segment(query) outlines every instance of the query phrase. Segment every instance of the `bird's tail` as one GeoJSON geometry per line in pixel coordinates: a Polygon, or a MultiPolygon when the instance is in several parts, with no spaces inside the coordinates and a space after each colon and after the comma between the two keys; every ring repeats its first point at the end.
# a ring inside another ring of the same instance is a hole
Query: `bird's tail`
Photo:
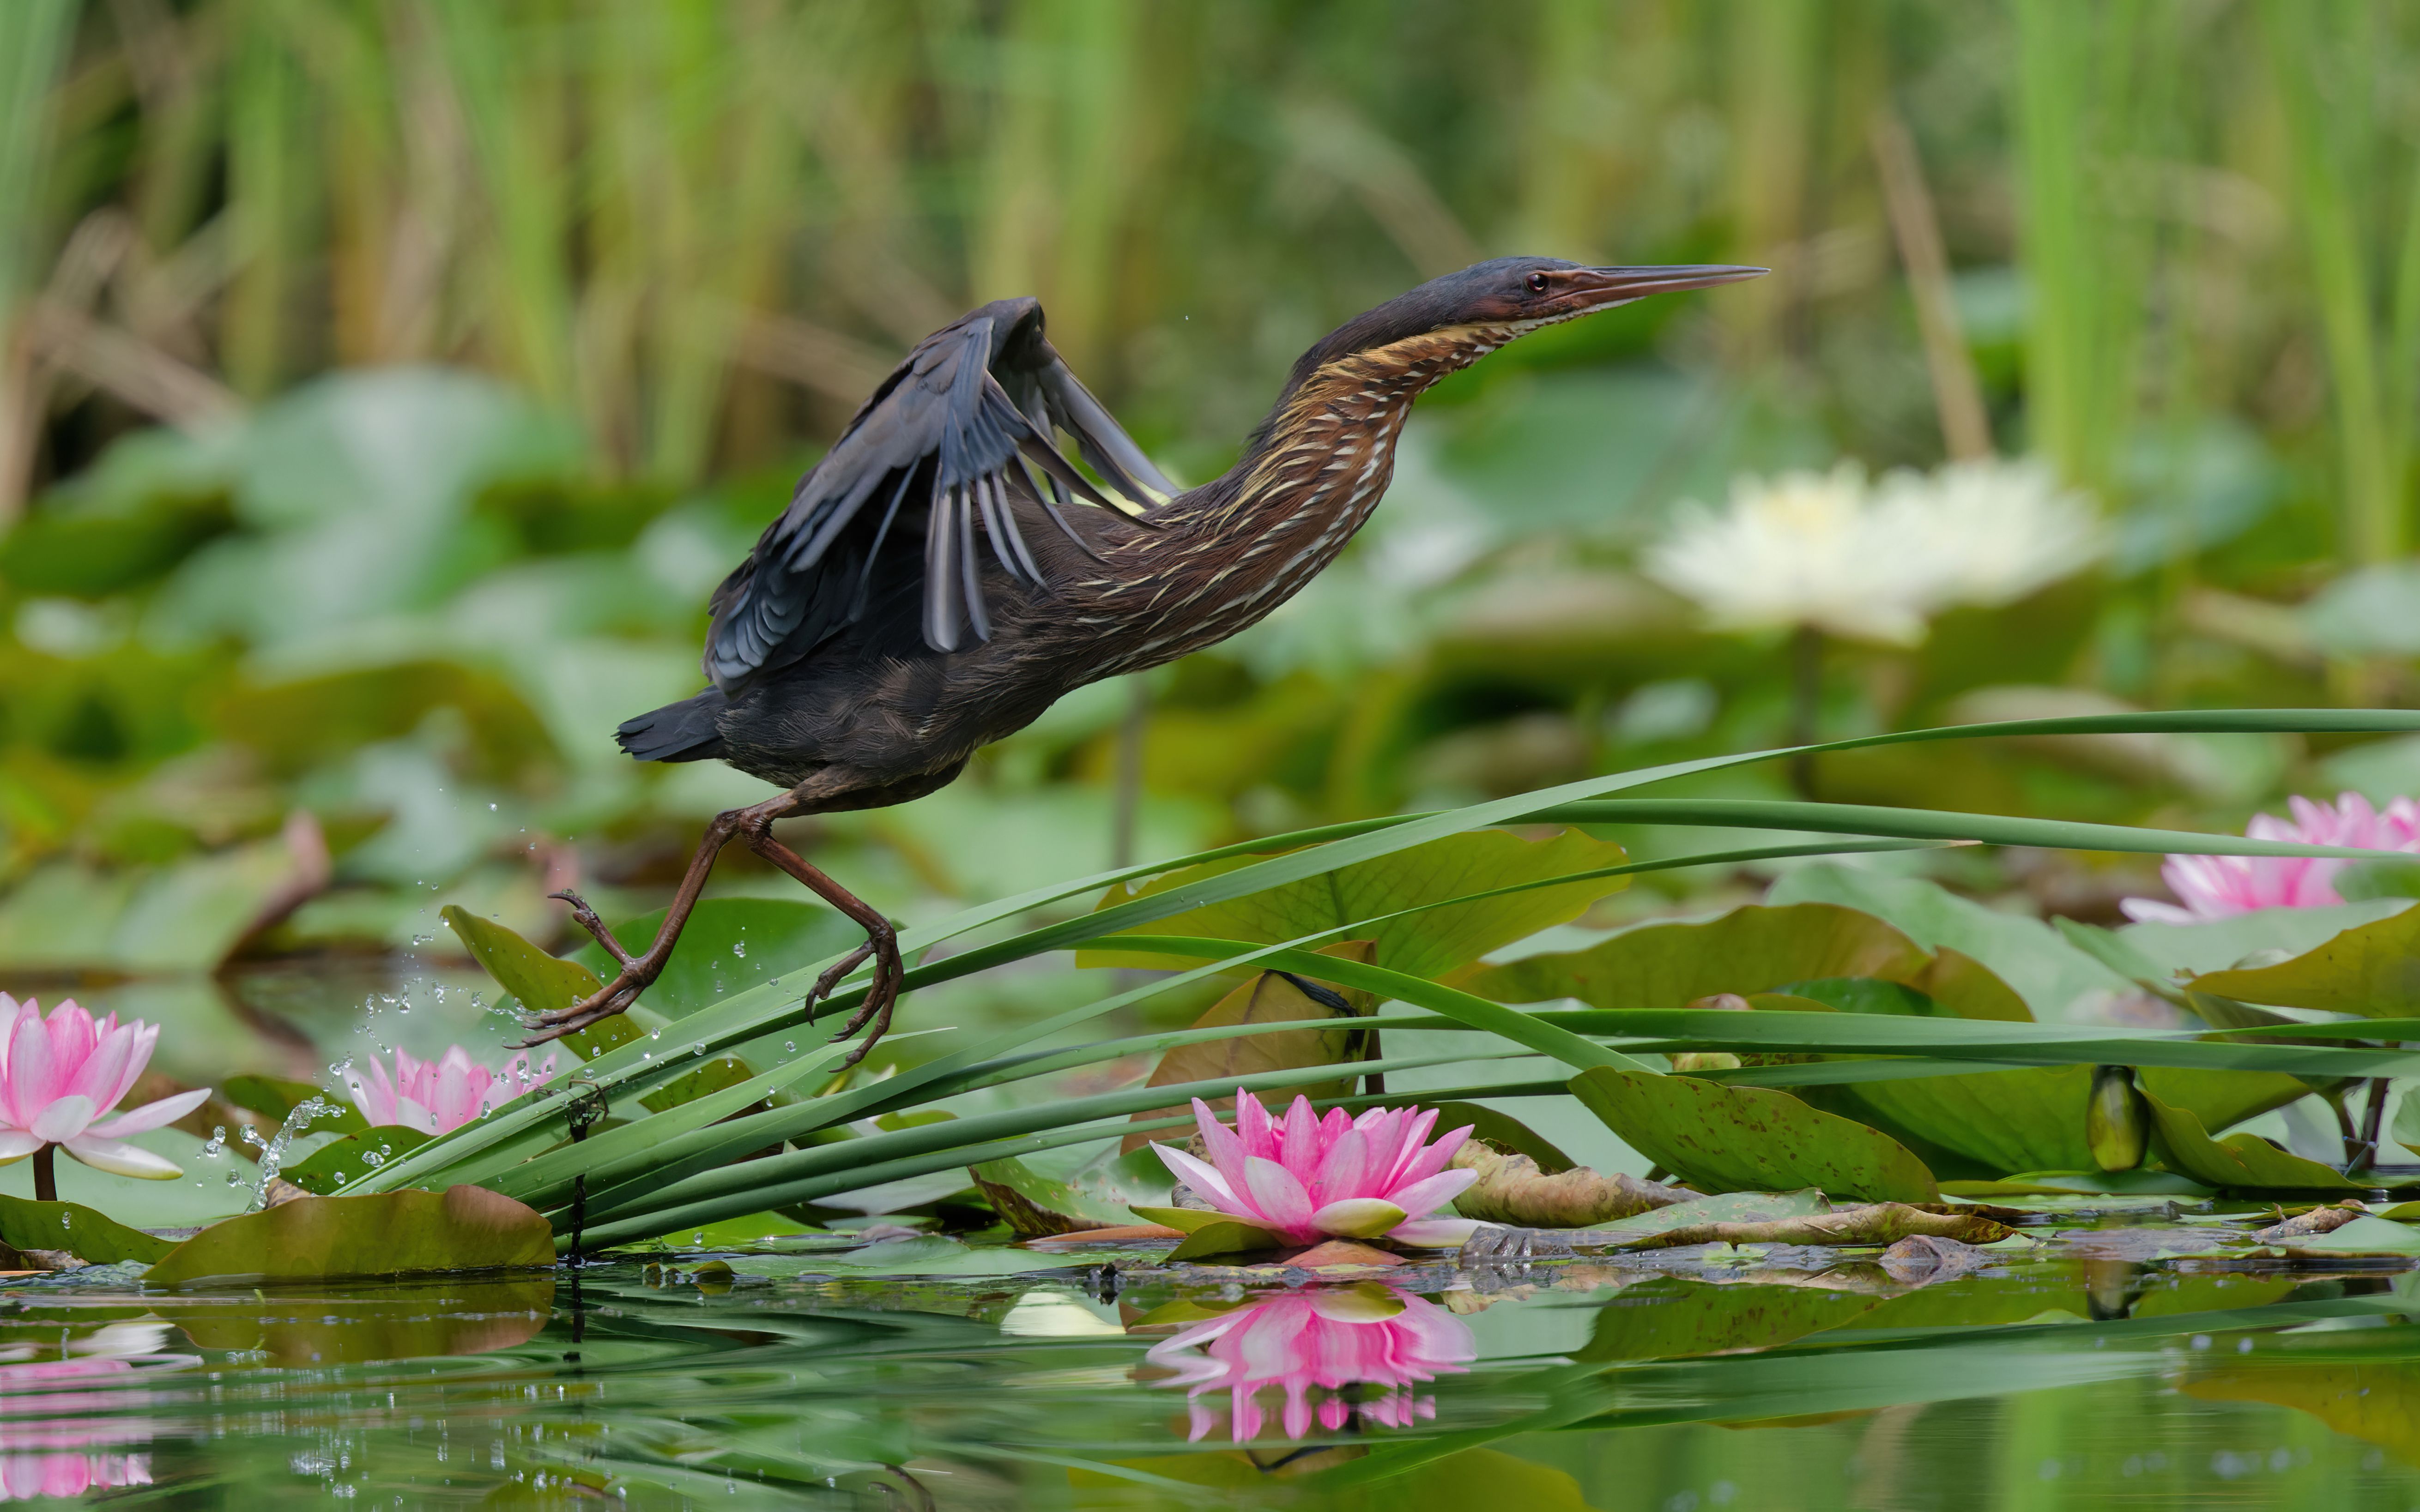
{"type": "Polygon", "coordinates": [[[691,697],[628,719],[616,728],[616,740],[627,754],[639,761],[683,762],[723,758],[726,753],[716,718],[729,704],[721,689],[710,687],[691,697]]]}

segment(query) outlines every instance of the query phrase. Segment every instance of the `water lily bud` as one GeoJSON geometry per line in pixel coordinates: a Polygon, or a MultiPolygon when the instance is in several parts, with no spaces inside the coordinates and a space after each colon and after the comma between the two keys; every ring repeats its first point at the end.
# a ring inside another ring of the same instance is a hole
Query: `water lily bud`
{"type": "Polygon", "coordinates": [[[2149,1118],[2146,1102],[2134,1084],[2132,1067],[2102,1065],[2094,1069],[2086,1110],[2086,1139],[2097,1166],[2103,1171],[2131,1170],[2140,1165],[2147,1149],[2149,1118]]]}

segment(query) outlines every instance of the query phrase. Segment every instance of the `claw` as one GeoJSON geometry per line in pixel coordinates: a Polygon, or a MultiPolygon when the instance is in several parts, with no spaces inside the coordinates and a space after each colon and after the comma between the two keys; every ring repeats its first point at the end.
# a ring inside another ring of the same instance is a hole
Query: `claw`
{"type": "Polygon", "coordinates": [[[565,902],[570,906],[573,918],[619,964],[625,967],[631,966],[636,961],[604,924],[593,908],[572,889],[565,888],[547,895],[551,899],[565,902]]]}
{"type": "Polygon", "coordinates": [[[859,1064],[889,1030],[905,971],[894,937],[886,932],[838,964],[818,981],[815,995],[809,999],[810,1005],[845,973],[873,954],[876,965],[861,1007],[828,1042],[838,1043],[872,1025],[864,1039],[841,1064],[844,1071],[859,1064]]]}
{"type": "Polygon", "coordinates": [[[653,974],[644,974],[634,969],[638,964],[625,957],[626,969],[596,994],[561,1008],[535,1011],[523,1018],[522,1026],[528,1037],[510,1048],[528,1048],[582,1031],[599,1021],[626,1011],[653,980],[653,974]]]}

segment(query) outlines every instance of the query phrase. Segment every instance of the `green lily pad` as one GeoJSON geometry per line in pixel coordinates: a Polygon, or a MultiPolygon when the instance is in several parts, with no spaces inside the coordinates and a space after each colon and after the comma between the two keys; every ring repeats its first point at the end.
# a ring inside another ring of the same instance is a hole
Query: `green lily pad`
{"type": "Polygon", "coordinates": [[[2053,1171],[2017,1173],[1996,1180],[1943,1181],[1942,1190],[1946,1196],[1972,1198],[2040,1196],[2171,1196],[2195,1198],[2211,1196],[2214,1191],[2175,1172],[2145,1170],[2108,1172],[2096,1170],[2053,1171]]]}
{"type": "Polygon", "coordinates": [[[1165,1196],[1171,1181],[1157,1157],[1145,1149],[1096,1171],[1079,1172],[1067,1179],[1049,1177],[1018,1159],[1003,1159],[969,1167],[969,1175],[1013,1231],[1023,1237],[1039,1237],[1127,1225],[1133,1201],[1147,1196],[1165,1196]]]}
{"type": "Polygon", "coordinates": [[[2163,1165],[2210,1187],[2222,1190],[2300,1190],[2350,1192],[2367,1189],[2329,1167],[2291,1154],[2253,1134],[2240,1132],[2221,1141],[2211,1140],[2200,1119],[2189,1110],[2177,1107],[2146,1091],[2145,1099],[2155,1122],[2154,1149],[2163,1165]]]}
{"type": "Polygon", "coordinates": [[[317,1097],[331,1105],[332,1112],[315,1117],[310,1125],[313,1132],[356,1133],[370,1127],[360,1112],[338,1094],[332,1094],[308,1082],[256,1075],[239,1075],[226,1078],[214,1091],[218,1099],[233,1106],[261,1115],[272,1129],[282,1125],[296,1107],[317,1097]]]}
{"type": "MultiPolygon", "coordinates": [[[[566,1006],[600,990],[605,982],[578,960],[552,957],[510,929],[450,904],[442,915],[480,964],[527,1010],[545,1011],[566,1006]]],[[[658,1112],[752,1079],[755,1073],[743,1062],[726,1055],[704,1062],[695,1071],[640,1099],[643,1106],[658,1112]]],[[[586,1059],[635,1040],[666,1021],[642,1007],[634,1007],[560,1041],[586,1059]]]]}
{"type": "MultiPolygon", "coordinates": [[[[1140,933],[1271,943],[1300,938],[1441,900],[1623,864],[1622,849],[1573,828],[1545,841],[1528,841],[1499,829],[1465,832],[1232,901],[1187,911],[1141,927],[1140,933]]],[[[1373,941],[1376,965],[1434,980],[1469,964],[1492,950],[1577,917],[1597,900],[1626,887],[1626,877],[1604,878],[1544,887],[1381,920],[1354,933],[1373,941]]],[[[1109,907],[1254,864],[1266,856],[1247,855],[1177,870],[1144,883],[1111,887],[1099,906],[1109,907]]],[[[1078,966],[1186,966],[1198,964],[1119,949],[1113,933],[1077,954],[1078,966]]]]}
{"type": "MultiPolygon", "coordinates": [[[[799,973],[814,964],[854,948],[863,940],[863,931],[832,909],[796,900],[759,898],[714,898],[697,903],[660,976],[646,991],[647,1005],[675,1020],[763,981],[799,973]]],[[[624,949],[638,954],[651,945],[668,911],[661,909],[611,926],[624,949]]],[[[591,940],[567,957],[600,976],[614,964],[599,945],[591,940]]],[[[801,995],[810,982],[803,978],[799,984],[801,995]]]]}
{"type": "Polygon", "coordinates": [[[479,1187],[457,1186],[441,1193],[411,1190],[351,1197],[303,1197],[214,1225],[172,1248],[145,1275],[147,1284],[174,1287],[241,1285],[297,1279],[392,1276],[553,1265],[552,1232],[544,1216],[524,1205],[479,1187]]]}
{"type": "Polygon", "coordinates": [[[1701,1223],[1755,1222],[1816,1215],[1832,1211],[1821,1189],[1810,1188],[1791,1193],[1736,1192],[1699,1197],[1598,1226],[1590,1232],[1633,1238],[1643,1237],[1701,1223]]]}
{"type": "Polygon", "coordinates": [[[1930,964],[1927,954],[1898,930],[1869,915],[1823,903],[1781,907],[1745,906],[1699,924],[1652,924],[1627,930],[1584,950],[1530,956],[1482,971],[1469,984],[1473,992],[1511,1003],[1571,997],[1601,1009],[1673,1009],[1715,993],[1750,994],[1829,979],[1869,979],[1907,983],[1930,964]]]}
{"type": "Polygon", "coordinates": [[[108,1264],[130,1260],[149,1263],[170,1252],[172,1242],[120,1224],[91,1208],[62,1202],[49,1202],[0,1196],[0,1242],[17,1250],[66,1250],[90,1264],[108,1264]]]}
{"type": "Polygon", "coordinates": [[[2379,1216],[2361,1216],[2327,1233],[2298,1236],[2279,1246],[2297,1253],[2353,1256],[2420,1257],[2420,1228],[2379,1216]]]}
{"type": "Polygon", "coordinates": [[[1878,1296],[1831,1288],[1754,1283],[1717,1283],[1666,1275],[1628,1287],[1603,1304],[1590,1339],[1574,1357],[1586,1362],[1677,1358],[1770,1348],[1851,1321],[1882,1304],[1878,1296]]]}
{"type": "Polygon", "coordinates": [[[1277,1234],[1216,1211],[1137,1204],[1129,1211],[1142,1221],[1175,1228],[1187,1235],[1182,1243],[1166,1257],[1170,1259],[1190,1259],[1211,1255],[1254,1252],[1280,1247],[1283,1242],[1277,1234]]]}
{"type": "Polygon", "coordinates": [[[1573,1093],[1628,1144],[1702,1191],[1785,1191],[1815,1186],[1829,1194],[1878,1201],[1935,1202],[1940,1195],[1932,1174],[1904,1146],[1866,1125],[1817,1110],[1786,1094],[1759,1088],[1727,1087],[1691,1077],[1632,1072],[1600,1066],[1570,1081],[1573,1093]]]}
{"type": "MultiPolygon", "coordinates": [[[[2074,1065],[1859,1084],[1835,1094],[1840,1106],[1870,1109],[1876,1125],[1896,1132],[1903,1130],[1996,1172],[2089,1169],[2095,1165],[2085,1124],[2093,1068],[2074,1065]]],[[[2292,1076],[2261,1072],[2152,1067],[2136,1073],[2144,1091],[2194,1113],[2207,1128],[2223,1128],[2306,1095],[2308,1085],[2292,1076]]]]}
{"type": "Polygon", "coordinates": [[[2312,949],[2273,965],[2207,972],[2191,978],[2188,984],[2198,992],[2265,1005],[2319,1010],[2366,1017],[2400,1017],[2420,1013],[2420,908],[2411,908],[2388,918],[2348,929],[2312,949]]]}
{"type": "Polygon", "coordinates": [[[376,1153],[381,1162],[396,1158],[427,1142],[431,1136],[420,1131],[402,1125],[365,1127],[360,1132],[349,1134],[311,1152],[307,1159],[278,1172],[284,1179],[316,1196],[331,1195],[349,1181],[374,1168],[364,1157],[376,1153]]]}

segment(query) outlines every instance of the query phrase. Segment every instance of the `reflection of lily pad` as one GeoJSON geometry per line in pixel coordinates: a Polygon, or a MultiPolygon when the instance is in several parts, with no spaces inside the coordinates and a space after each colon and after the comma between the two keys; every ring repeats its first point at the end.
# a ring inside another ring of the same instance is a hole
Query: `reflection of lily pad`
{"type": "Polygon", "coordinates": [[[1702,1191],[1792,1191],[1812,1186],[1831,1194],[1880,1201],[1935,1202],[1939,1190],[1930,1171],[1901,1145],[1870,1127],[1819,1111],[1786,1094],[1757,1088],[1729,1087],[1682,1075],[1662,1076],[1600,1067],[1571,1079],[1570,1089],[1628,1144],[1702,1191]]]}
{"type": "Polygon", "coordinates": [[[481,1353],[519,1346],[536,1335],[551,1316],[554,1284],[551,1275],[507,1279],[390,1284],[369,1292],[310,1300],[306,1305],[286,1291],[267,1303],[245,1297],[211,1301],[162,1299],[155,1310],[178,1325],[200,1349],[263,1351],[279,1365],[308,1365],[481,1353]]]}
{"type": "Polygon", "coordinates": [[[1604,1304],[1591,1337],[1575,1357],[1590,1362],[1683,1357],[1773,1347],[1843,1323],[1877,1307],[1881,1298],[1838,1288],[1747,1283],[1719,1284],[1681,1277],[1661,1277],[1626,1288],[1604,1304]]]}

